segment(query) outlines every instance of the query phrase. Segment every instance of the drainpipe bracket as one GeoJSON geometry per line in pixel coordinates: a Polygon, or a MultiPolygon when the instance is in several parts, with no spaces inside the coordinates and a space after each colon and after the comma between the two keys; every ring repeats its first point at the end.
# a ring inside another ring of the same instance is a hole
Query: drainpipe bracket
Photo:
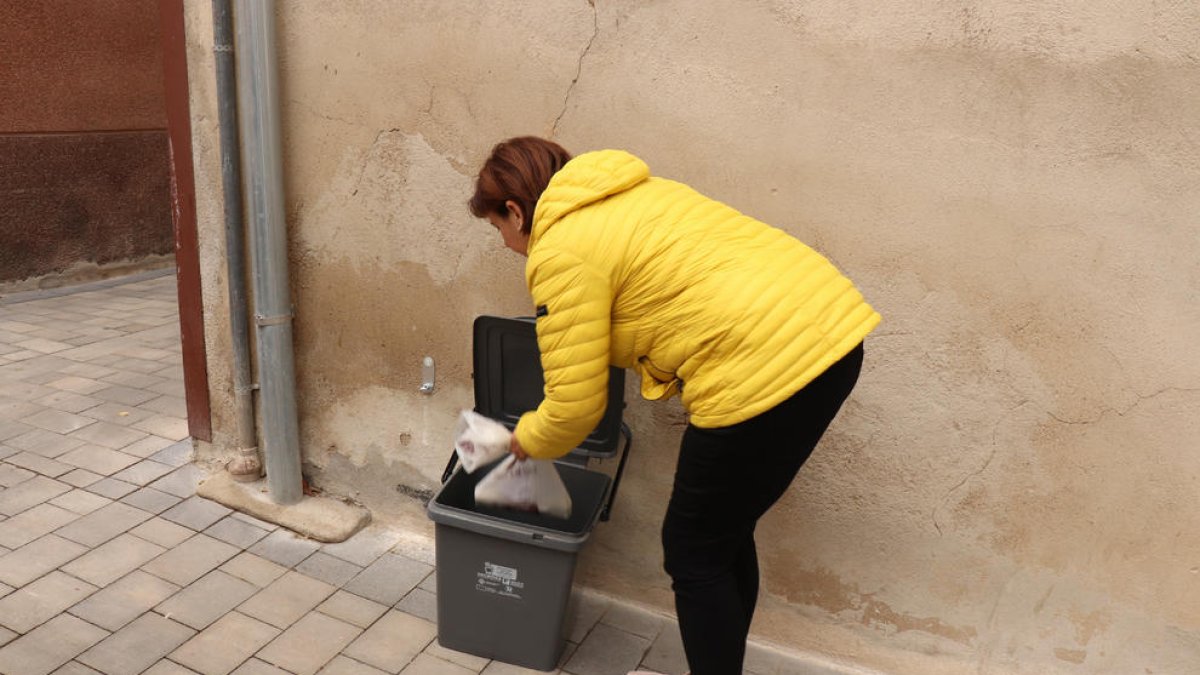
{"type": "Polygon", "coordinates": [[[266,316],[258,314],[255,315],[255,326],[262,327],[280,325],[290,322],[294,317],[293,313],[288,313],[270,316],[266,316]]]}

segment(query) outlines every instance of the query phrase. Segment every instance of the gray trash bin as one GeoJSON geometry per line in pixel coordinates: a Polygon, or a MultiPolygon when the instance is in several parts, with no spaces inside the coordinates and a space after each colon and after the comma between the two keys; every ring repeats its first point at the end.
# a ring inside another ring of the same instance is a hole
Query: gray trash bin
{"type": "MultiPolygon", "coordinates": [[[[607,520],[628,455],[631,436],[622,421],[624,370],[611,369],[608,410],[596,431],[578,448],[555,465],[572,498],[572,514],[569,520],[475,504],[474,487],[492,467],[482,467],[471,475],[456,469],[454,454],[443,478],[444,486],[429,504],[428,515],[435,523],[437,579],[438,641],[447,648],[534,669],[555,669],[565,644],[564,621],[578,554],[598,521],[607,520]],[[626,440],[615,478],[586,468],[589,457],[615,457],[621,435],[626,440]]],[[[475,411],[513,427],[523,412],[536,408],[542,397],[543,383],[533,321],[479,316],[474,325],[475,411]]]]}

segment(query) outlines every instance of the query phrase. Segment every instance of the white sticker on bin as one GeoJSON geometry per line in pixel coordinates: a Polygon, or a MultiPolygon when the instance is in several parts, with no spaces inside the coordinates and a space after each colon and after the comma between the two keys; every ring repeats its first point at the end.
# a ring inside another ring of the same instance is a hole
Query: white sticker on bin
{"type": "Polygon", "coordinates": [[[493,594],[520,600],[524,587],[524,582],[518,581],[518,569],[495,564],[485,561],[483,571],[478,573],[475,587],[477,591],[493,594]]]}

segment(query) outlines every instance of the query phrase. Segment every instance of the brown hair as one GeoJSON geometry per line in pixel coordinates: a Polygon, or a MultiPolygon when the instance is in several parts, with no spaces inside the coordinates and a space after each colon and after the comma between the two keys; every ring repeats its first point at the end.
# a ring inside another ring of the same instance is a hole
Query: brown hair
{"type": "Polygon", "coordinates": [[[491,213],[503,216],[509,212],[506,203],[509,199],[520,205],[523,216],[522,232],[528,234],[532,226],[534,211],[538,200],[554,174],[571,159],[571,155],[557,143],[537,137],[528,136],[509,139],[496,145],[481,169],[476,180],[475,192],[468,202],[469,209],[474,216],[482,218],[491,213]]]}

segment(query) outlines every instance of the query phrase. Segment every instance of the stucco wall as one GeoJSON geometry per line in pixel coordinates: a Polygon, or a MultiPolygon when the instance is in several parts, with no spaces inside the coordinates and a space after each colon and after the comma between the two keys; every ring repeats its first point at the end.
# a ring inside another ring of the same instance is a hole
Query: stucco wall
{"type": "MultiPolygon", "coordinates": [[[[754,637],[839,660],[898,673],[1188,672],[1200,669],[1200,512],[1195,506],[1200,366],[1192,343],[1200,330],[1198,238],[1200,8],[1188,2],[1122,3],[961,0],[889,4],[819,0],[497,3],[450,1],[364,2],[280,4],[283,118],[303,452],[319,482],[357,495],[378,512],[415,513],[413,494],[436,487],[456,410],[471,406],[469,331],[476,314],[528,314],[520,260],[464,208],[474,172],[494,141],[520,133],[551,135],[574,151],[620,146],[644,157],[655,173],[680,180],[799,236],[838,262],[886,318],[868,344],[866,369],[855,395],[791,490],[758,529],[764,589],[754,637]],[[424,354],[438,362],[438,391],[431,397],[416,393],[424,354]]],[[[600,526],[581,561],[580,582],[663,608],[671,607],[657,539],[684,417],[678,405],[640,403],[632,376],[626,418],[639,439],[612,523],[600,526]]],[[[188,0],[191,82],[216,450],[231,433],[209,5],[188,0]]]]}

